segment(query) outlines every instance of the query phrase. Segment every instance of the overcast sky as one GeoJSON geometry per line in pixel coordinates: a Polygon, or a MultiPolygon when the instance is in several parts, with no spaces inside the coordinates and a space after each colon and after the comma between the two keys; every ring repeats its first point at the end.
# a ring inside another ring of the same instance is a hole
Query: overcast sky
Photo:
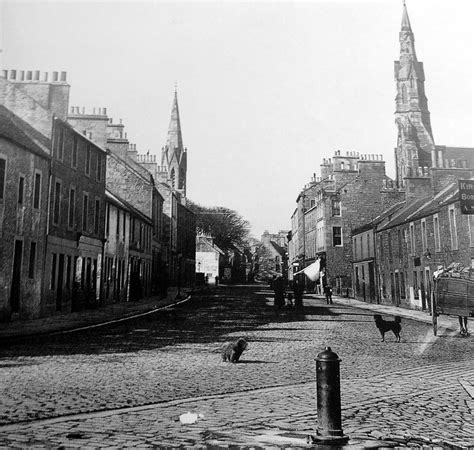
{"type": "MultiPolygon", "coordinates": [[[[105,107],[116,122],[122,117],[130,141],[137,144],[138,151],[160,155],[166,141],[175,83],[177,87],[184,144],[188,149],[188,198],[207,206],[225,206],[236,210],[249,221],[257,238],[266,228],[271,232],[289,228],[298,193],[314,172],[318,173],[322,158],[333,156],[335,150],[383,154],[389,175],[394,176],[393,150],[396,143],[396,129],[394,124],[395,88],[393,63],[399,56],[399,35],[403,0],[303,2],[179,2],[7,1],[3,5],[2,27],[3,68],[67,72],[71,88],[70,106],[105,107]]],[[[424,63],[426,79],[425,86],[436,144],[473,147],[473,0],[406,0],[418,58],[424,63]]]]}

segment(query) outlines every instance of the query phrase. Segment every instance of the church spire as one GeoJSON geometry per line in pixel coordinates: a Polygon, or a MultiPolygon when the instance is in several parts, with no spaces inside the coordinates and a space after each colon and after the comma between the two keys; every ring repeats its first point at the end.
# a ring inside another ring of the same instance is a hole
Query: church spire
{"type": "Polygon", "coordinates": [[[411,25],[409,19],[405,0],[403,2],[403,11],[401,28],[407,30],[412,31],[411,29],[411,25]]]}
{"type": "Polygon", "coordinates": [[[418,61],[415,50],[415,39],[411,26],[405,1],[404,0],[401,27],[399,35],[400,49],[400,56],[399,61],[395,61],[395,78],[397,90],[395,120],[398,127],[398,141],[396,150],[396,162],[397,180],[402,186],[406,177],[416,173],[419,167],[431,166],[432,152],[435,146],[433,139],[427,100],[424,85],[425,79],[423,63],[418,61]]]}
{"type": "Polygon", "coordinates": [[[166,144],[162,151],[162,161],[161,165],[165,168],[166,179],[164,181],[170,184],[171,187],[186,196],[187,157],[187,149],[184,148],[183,144],[180,119],[177,94],[177,86],[175,85],[174,97],[166,144]]]}
{"type": "Polygon", "coordinates": [[[177,94],[177,88],[175,85],[174,99],[172,107],[171,117],[168,132],[167,143],[168,151],[172,152],[177,150],[180,154],[183,150],[183,146],[181,128],[179,112],[177,94]]]}

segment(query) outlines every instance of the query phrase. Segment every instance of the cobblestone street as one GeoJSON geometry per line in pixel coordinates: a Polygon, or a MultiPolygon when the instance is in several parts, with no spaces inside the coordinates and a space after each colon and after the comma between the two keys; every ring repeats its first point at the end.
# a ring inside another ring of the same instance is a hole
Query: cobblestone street
{"type": "Polygon", "coordinates": [[[474,446],[474,404],[472,383],[474,372],[472,337],[462,338],[453,332],[434,338],[430,325],[407,319],[402,320],[402,342],[397,344],[393,335],[386,335],[386,342],[381,342],[370,311],[337,304],[327,306],[322,299],[306,297],[303,314],[290,310],[275,314],[270,291],[259,287],[243,288],[221,288],[218,295],[198,297],[170,312],[162,312],[144,319],[74,334],[38,339],[34,342],[14,343],[1,349],[0,374],[0,445],[11,447],[40,446],[102,446],[122,447],[144,445],[283,445],[306,446],[306,435],[313,434],[317,423],[315,389],[315,357],[328,345],[341,357],[341,378],[343,429],[353,443],[379,439],[404,446],[430,444],[467,448],[474,446]],[[222,363],[220,356],[222,343],[240,336],[248,338],[249,346],[238,365],[222,363]],[[200,413],[204,416],[193,425],[182,425],[176,418],[187,411],[200,413]]]}

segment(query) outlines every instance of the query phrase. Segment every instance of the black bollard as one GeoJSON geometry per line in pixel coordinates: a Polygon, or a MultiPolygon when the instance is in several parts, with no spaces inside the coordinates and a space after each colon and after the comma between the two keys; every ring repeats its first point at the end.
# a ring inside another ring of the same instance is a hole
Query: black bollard
{"type": "Polygon", "coordinates": [[[316,359],[317,393],[317,414],[318,420],[317,435],[312,438],[314,443],[327,444],[342,444],[348,441],[349,438],[343,434],[341,419],[340,371],[339,373],[340,360],[337,354],[333,352],[330,347],[326,347],[324,351],[318,354],[316,359]]]}

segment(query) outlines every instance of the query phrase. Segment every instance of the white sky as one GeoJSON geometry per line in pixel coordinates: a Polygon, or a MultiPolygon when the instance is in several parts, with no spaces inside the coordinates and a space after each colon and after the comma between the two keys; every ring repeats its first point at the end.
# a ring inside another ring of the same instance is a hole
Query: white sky
{"type": "MultiPolygon", "coordinates": [[[[107,107],[110,118],[123,119],[130,140],[141,151],[159,155],[166,140],[175,83],[177,87],[184,144],[188,149],[188,198],[207,206],[225,206],[236,210],[251,222],[256,238],[266,229],[272,232],[289,228],[297,194],[315,171],[318,175],[322,158],[332,156],[335,150],[383,154],[387,164],[387,174],[394,176],[393,151],[396,141],[393,63],[399,56],[398,36],[402,14],[402,0],[303,2],[170,2],[22,1],[8,0],[4,3],[2,24],[3,68],[67,72],[71,88],[70,106],[107,107]]],[[[406,0],[418,58],[424,63],[426,79],[425,85],[436,144],[473,147],[473,0],[406,0]]]]}

